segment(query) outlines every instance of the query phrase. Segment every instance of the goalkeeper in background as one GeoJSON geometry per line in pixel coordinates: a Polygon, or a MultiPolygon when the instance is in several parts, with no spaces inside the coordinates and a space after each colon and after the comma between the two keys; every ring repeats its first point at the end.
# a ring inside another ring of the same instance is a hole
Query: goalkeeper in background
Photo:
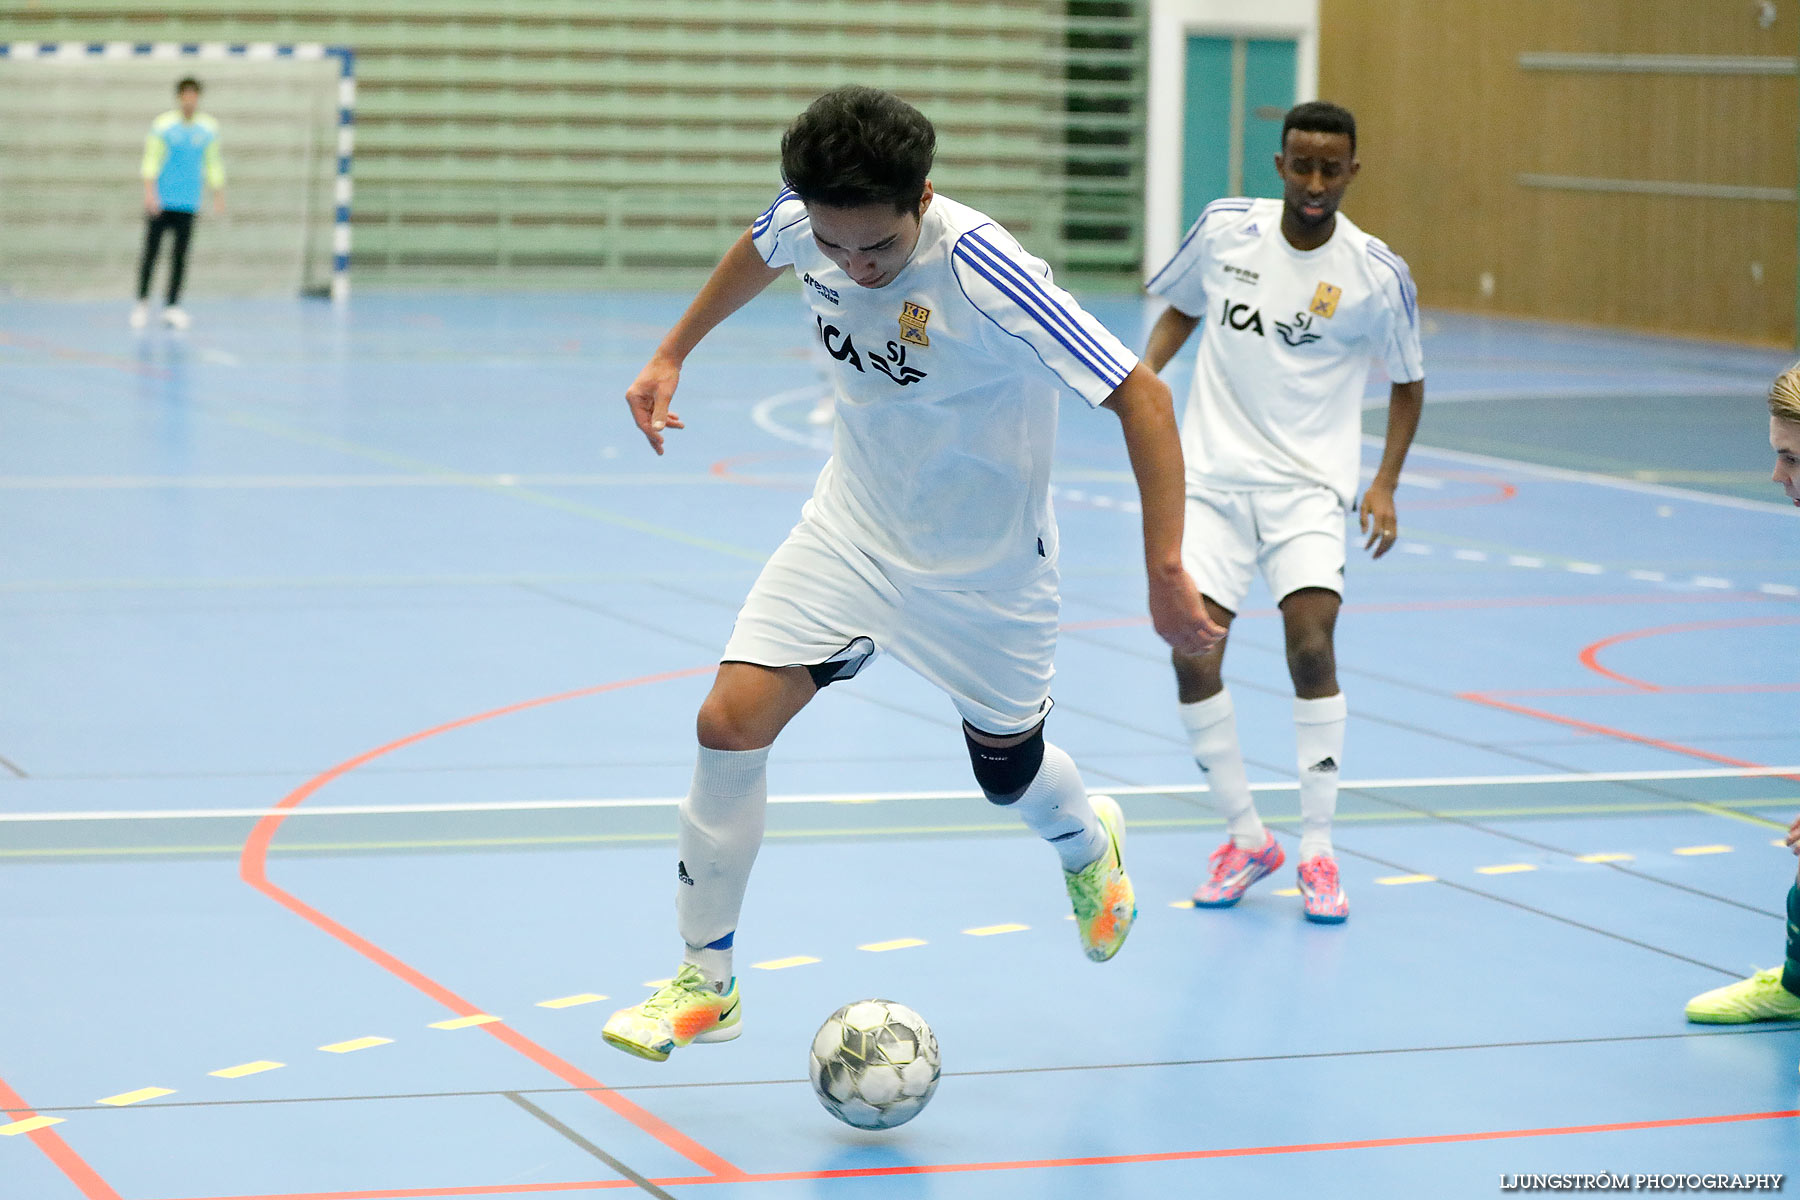
{"type": "Polygon", "coordinates": [[[151,124],[141,168],[147,224],[145,241],[139,264],[137,302],[129,318],[132,328],[142,328],[148,320],[150,282],[164,231],[173,232],[173,253],[162,320],[172,328],[185,329],[191,320],[179,305],[193,223],[207,186],[212,190],[215,213],[223,214],[225,174],[219,149],[219,132],[216,120],[197,111],[202,85],[190,76],[176,84],[177,108],[162,113],[151,124]]]}

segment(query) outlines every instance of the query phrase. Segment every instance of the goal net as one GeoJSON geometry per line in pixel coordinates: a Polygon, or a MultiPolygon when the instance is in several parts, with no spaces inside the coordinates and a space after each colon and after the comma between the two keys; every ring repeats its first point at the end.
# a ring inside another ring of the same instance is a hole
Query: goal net
{"type": "MultiPolygon", "coordinates": [[[[0,295],[82,298],[132,296],[145,224],[140,166],[151,121],[174,106],[176,81],[191,75],[204,86],[199,109],[218,120],[227,210],[216,216],[209,198],[197,218],[188,260],[186,297],[347,293],[349,177],[353,84],[348,51],[314,45],[0,43],[0,192],[6,196],[5,235],[0,237],[0,295]]],[[[154,286],[160,292],[173,241],[165,236],[154,286]]]]}

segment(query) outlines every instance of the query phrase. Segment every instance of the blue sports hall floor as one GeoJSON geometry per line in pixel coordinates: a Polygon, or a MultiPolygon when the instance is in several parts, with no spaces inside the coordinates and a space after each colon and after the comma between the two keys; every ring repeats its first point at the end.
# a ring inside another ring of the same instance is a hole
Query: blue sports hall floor
{"type": "MultiPolygon", "coordinates": [[[[772,754],[770,827],[738,938],[747,1033],[650,1065],[603,1046],[600,1023],[673,968],[673,808],[691,773],[693,715],[740,600],[824,461],[807,327],[785,286],[723,326],[689,364],[668,457],[648,453],[620,396],[684,298],[673,294],[360,294],[344,311],[305,301],[194,302],[192,330],[129,332],[123,305],[0,300],[0,1196],[7,1200],[347,1200],[631,1194],[711,1200],[790,1197],[1493,1196],[1512,1174],[1785,1172],[1800,1164],[1800,1025],[1687,1026],[1687,997],[1778,961],[1793,858],[1777,843],[1800,800],[1800,515],[1767,480],[1765,386],[1787,360],[1778,352],[1433,313],[1427,325],[1428,409],[1399,497],[1403,542],[1379,563],[1353,552],[1338,643],[1351,714],[1337,842],[1353,915],[1338,929],[1304,923],[1287,869],[1227,912],[1185,905],[1220,834],[1182,740],[1165,653],[1144,619],[1134,491],[1114,418],[1067,404],[1055,477],[1066,595],[1052,736],[1125,808],[1142,917],[1122,955],[1098,967],[1078,953],[1053,855],[976,796],[950,703],[891,662],[819,697],[772,754]],[[811,1033],[839,1004],[873,994],[905,1002],[929,1018],[943,1046],[943,1083],[918,1120],[882,1135],[842,1127],[818,1106],[804,1077],[811,1033]]],[[[1294,751],[1279,621],[1259,591],[1236,627],[1226,666],[1260,803],[1285,841],[1295,828],[1294,751]]],[[[1130,344],[1148,328],[1139,300],[1113,295],[1091,305],[1130,344]]],[[[1373,381],[1366,429],[1379,435],[1384,386],[1373,381]]]]}

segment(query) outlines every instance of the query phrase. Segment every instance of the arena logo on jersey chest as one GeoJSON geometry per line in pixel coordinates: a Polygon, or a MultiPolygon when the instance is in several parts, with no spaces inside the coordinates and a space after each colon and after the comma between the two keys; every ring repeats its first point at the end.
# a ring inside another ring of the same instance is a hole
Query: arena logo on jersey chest
{"type": "Polygon", "coordinates": [[[1317,286],[1308,310],[1311,313],[1328,319],[1334,316],[1342,291],[1341,287],[1325,282],[1320,282],[1317,286]]]}
{"type": "Polygon", "coordinates": [[[911,301],[903,302],[899,320],[901,341],[918,346],[929,346],[929,339],[926,329],[931,310],[911,301]]]}

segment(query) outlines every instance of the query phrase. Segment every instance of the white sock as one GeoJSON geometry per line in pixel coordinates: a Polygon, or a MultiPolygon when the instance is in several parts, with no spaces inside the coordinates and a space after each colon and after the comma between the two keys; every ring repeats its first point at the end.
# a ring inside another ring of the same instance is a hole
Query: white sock
{"type": "Polygon", "coordinates": [[[1106,851],[1106,834],[1087,800],[1087,794],[1077,768],[1070,755],[1046,741],[1042,765],[1026,791],[1011,806],[1030,829],[1051,844],[1058,854],[1066,871],[1077,871],[1096,861],[1106,851]]]}
{"type": "Polygon", "coordinates": [[[677,908],[678,929],[686,945],[684,961],[695,965],[712,985],[724,991],[732,977],[732,944],[749,876],[763,836],[766,801],[766,763],[769,750],[727,751],[699,747],[692,787],[679,809],[677,908]]]}
{"type": "Polygon", "coordinates": [[[1301,861],[1320,855],[1332,856],[1331,826],[1337,800],[1339,773],[1344,745],[1347,708],[1344,696],[1340,694],[1316,699],[1295,699],[1294,706],[1302,830],[1299,854],[1301,861]]]}
{"type": "Polygon", "coordinates": [[[1207,777],[1212,804],[1225,819],[1228,833],[1238,847],[1248,850],[1260,848],[1268,837],[1254,806],[1236,730],[1234,705],[1228,688],[1205,700],[1179,706],[1181,719],[1189,733],[1191,750],[1196,762],[1207,777]]]}

